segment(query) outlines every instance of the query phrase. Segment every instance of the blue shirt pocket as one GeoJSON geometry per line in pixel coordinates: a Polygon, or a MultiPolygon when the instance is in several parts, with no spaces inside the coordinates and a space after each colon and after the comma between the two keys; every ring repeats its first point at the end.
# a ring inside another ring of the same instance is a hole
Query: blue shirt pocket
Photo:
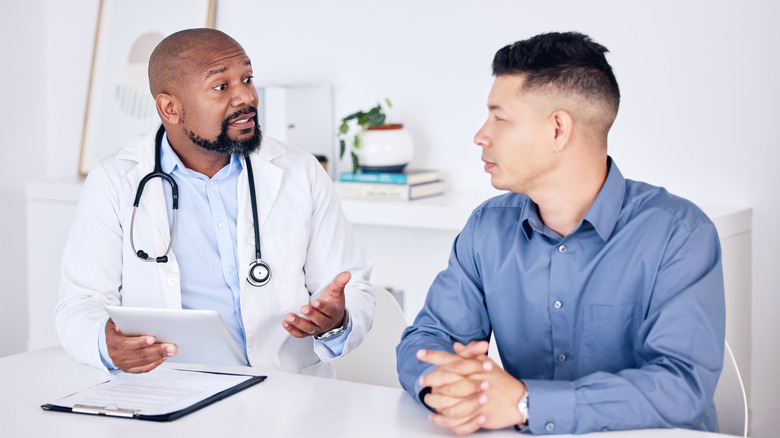
{"type": "Polygon", "coordinates": [[[623,369],[635,367],[635,345],[641,317],[641,306],[637,304],[623,304],[621,305],[586,305],[584,309],[583,354],[583,362],[588,372],[602,371],[609,372],[616,372],[623,369]]]}

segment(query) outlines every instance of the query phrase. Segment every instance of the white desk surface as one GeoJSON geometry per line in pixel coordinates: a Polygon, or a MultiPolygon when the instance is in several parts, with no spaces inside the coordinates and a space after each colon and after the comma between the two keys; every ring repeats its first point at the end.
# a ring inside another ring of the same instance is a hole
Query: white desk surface
{"type": "MultiPolygon", "coordinates": [[[[114,438],[129,437],[254,437],[405,437],[455,436],[450,431],[436,427],[427,420],[427,410],[414,402],[409,395],[398,389],[277,372],[271,373],[266,381],[170,423],[163,423],[44,411],[39,406],[105,380],[107,374],[97,369],[76,363],[58,346],[0,358],[0,437],[84,437],[114,438]]],[[[611,438],[718,438],[726,435],[676,429],[611,432],[607,435],[595,434],[584,436],[607,436],[611,438]]],[[[476,437],[521,437],[512,428],[503,430],[479,432],[476,437]]]]}

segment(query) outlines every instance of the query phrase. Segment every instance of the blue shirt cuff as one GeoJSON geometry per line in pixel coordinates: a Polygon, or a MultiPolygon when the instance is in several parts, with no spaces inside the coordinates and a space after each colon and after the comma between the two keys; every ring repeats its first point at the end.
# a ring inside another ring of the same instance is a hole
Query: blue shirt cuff
{"type": "Polygon", "coordinates": [[[528,415],[528,426],[524,429],[534,434],[569,434],[574,432],[574,413],[576,401],[574,385],[572,381],[559,381],[529,380],[523,379],[529,394],[528,415]]]}

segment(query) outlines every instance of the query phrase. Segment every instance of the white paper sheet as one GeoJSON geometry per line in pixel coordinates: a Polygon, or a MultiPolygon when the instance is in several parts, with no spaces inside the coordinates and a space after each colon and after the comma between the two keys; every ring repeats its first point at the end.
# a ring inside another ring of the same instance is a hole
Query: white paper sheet
{"type": "Polygon", "coordinates": [[[50,404],[71,408],[77,405],[115,410],[127,410],[144,415],[164,415],[184,409],[198,402],[250,379],[252,376],[217,374],[178,370],[159,367],[149,373],[141,374],[119,374],[108,381],[55,401],[50,404]]]}

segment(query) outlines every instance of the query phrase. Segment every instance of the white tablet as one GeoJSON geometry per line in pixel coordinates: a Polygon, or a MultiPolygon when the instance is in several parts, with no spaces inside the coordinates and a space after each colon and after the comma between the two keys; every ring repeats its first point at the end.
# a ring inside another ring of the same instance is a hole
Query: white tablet
{"type": "Polygon", "coordinates": [[[152,335],[160,342],[177,344],[177,355],[166,360],[170,362],[212,365],[248,365],[241,350],[232,337],[219,312],[214,310],[192,310],[107,306],[107,310],[113,321],[125,336],[152,335]]]}

